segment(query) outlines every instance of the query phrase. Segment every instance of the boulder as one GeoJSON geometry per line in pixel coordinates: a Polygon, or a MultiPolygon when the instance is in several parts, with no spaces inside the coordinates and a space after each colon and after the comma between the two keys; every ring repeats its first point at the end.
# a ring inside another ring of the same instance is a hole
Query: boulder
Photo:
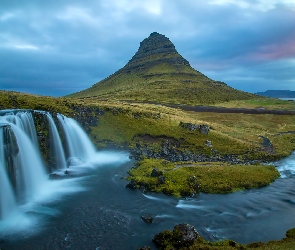
{"type": "Polygon", "coordinates": [[[125,187],[133,190],[137,189],[136,184],[137,183],[133,180],[131,180],[131,182],[126,185],[127,186],[125,187]]]}
{"type": "Polygon", "coordinates": [[[198,234],[194,226],[187,224],[178,224],[180,225],[176,225],[173,230],[173,238],[174,244],[172,244],[178,248],[184,247],[188,247],[192,245],[198,237],[198,234]]]}
{"type": "Polygon", "coordinates": [[[157,183],[160,185],[165,183],[165,177],[163,176],[159,176],[158,179],[157,183]]]}
{"type": "Polygon", "coordinates": [[[154,218],[155,217],[149,214],[143,214],[142,213],[141,218],[144,222],[149,223],[149,224],[153,222],[154,218]]]}
{"type": "Polygon", "coordinates": [[[163,172],[155,168],[153,168],[151,175],[151,177],[158,177],[162,175],[163,173],[163,172]]]}
{"type": "Polygon", "coordinates": [[[153,241],[158,248],[163,249],[181,249],[186,248],[192,246],[199,236],[194,226],[187,224],[180,224],[175,226],[172,232],[168,230],[166,230],[154,236],[153,241]]]}
{"type": "Polygon", "coordinates": [[[150,250],[152,249],[148,246],[143,246],[143,247],[136,249],[139,250],[150,250]]]}
{"type": "Polygon", "coordinates": [[[199,131],[203,134],[208,134],[210,129],[209,130],[209,126],[207,125],[199,125],[199,131]]]}

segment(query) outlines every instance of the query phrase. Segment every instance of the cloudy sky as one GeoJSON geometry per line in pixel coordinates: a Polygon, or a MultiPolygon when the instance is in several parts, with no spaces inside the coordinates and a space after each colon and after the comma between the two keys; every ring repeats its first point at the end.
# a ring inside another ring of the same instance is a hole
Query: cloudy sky
{"type": "Polygon", "coordinates": [[[0,0],[0,89],[18,91],[44,95],[61,96],[85,89],[108,76],[126,64],[136,52],[141,41],[155,31],[165,35],[174,43],[179,53],[190,62],[192,66],[214,80],[220,80],[235,88],[250,92],[263,91],[269,89],[284,89],[295,90],[295,0],[131,0],[44,0],[0,0]]]}

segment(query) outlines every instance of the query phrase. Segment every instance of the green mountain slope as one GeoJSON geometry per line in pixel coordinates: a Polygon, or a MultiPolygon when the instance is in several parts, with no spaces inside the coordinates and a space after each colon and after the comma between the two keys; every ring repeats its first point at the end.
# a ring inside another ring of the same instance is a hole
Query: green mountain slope
{"type": "Polygon", "coordinates": [[[189,62],[180,55],[175,48],[174,44],[166,37],[158,33],[154,32],[147,38],[142,41],[138,50],[129,62],[122,68],[110,76],[87,89],[77,93],[70,95],[70,97],[75,97],[82,98],[95,96],[100,99],[111,99],[136,101],[187,104],[210,104],[232,100],[251,99],[254,95],[234,89],[221,82],[212,80],[190,66],[189,62]]]}

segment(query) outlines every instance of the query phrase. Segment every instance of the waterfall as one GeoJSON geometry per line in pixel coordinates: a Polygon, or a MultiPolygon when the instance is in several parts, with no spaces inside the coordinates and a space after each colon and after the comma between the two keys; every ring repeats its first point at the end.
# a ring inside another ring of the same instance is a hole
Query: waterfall
{"type": "Polygon", "coordinates": [[[38,146],[37,134],[36,131],[33,117],[31,113],[32,112],[19,112],[18,111],[17,116],[21,118],[20,119],[22,122],[24,132],[28,135],[32,142],[34,146],[38,146]]]}
{"type": "Polygon", "coordinates": [[[66,162],[65,154],[63,149],[62,144],[57,128],[51,115],[47,112],[46,115],[49,125],[50,129],[50,147],[51,159],[53,159],[55,167],[55,169],[64,169],[67,167],[66,162]]]}
{"type": "Polygon", "coordinates": [[[86,161],[93,158],[96,152],[94,147],[90,140],[86,134],[80,126],[74,119],[66,117],[60,114],[57,115],[57,116],[65,134],[66,139],[69,152],[69,156],[72,157],[78,158],[83,161],[86,161]]]}
{"type": "MultiPolygon", "coordinates": [[[[39,146],[36,129],[33,116],[31,110],[4,110],[0,112],[0,222],[6,220],[21,205],[26,204],[39,198],[42,193],[51,181],[48,177],[48,173],[46,173],[39,146]]],[[[76,121],[58,113],[57,117],[65,139],[65,144],[69,147],[67,151],[70,159],[69,163],[74,163],[70,158],[79,159],[75,164],[68,164],[72,166],[88,162],[95,156],[96,152],[94,147],[83,130],[76,121]]],[[[33,111],[47,118],[40,121],[47,123],[47,127],[45,123],[44,129],[49,133],[42,133],[45,135],[49,135],[50,147],[50,157],[49,161],[52,165],[51,168],[56,169],[65,169],[67,166],[66,154],[56,125],[53,118],[48,112],[40,111],[33,111]]]]}
{"type": "Polygon", "coordinates": [[[0,191],[0,220],[7,217],[12,212],[16,209],[16,201],[15,199],[13,190],[7,174],[6,172],[5,165],[4,148],[3,127],[1,127],[0,130],[0,182],[1,186],[0,191]]]}
{"type": "Polygon", "coordinates": [[[19,152],[17,156],[18,160],[20,177],[19,182],[20,182],[18,187],[19,194],[24,201],[31,200],[37,194],[39,189],[46,180],[46,175],[45,168],[42,162],[40,153],[33,144],[30,139],[25,133],[22,129],[13,124],[10,124],[12,130],[16,138],[18,147],[19,147],[19,152]]]}

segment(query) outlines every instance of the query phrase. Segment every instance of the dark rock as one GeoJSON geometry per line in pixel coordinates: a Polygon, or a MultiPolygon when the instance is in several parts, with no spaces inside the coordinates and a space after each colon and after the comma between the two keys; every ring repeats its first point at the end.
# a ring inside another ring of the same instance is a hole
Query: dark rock
{"type": "Polygon", "coordinates": [[[50,175],[49,173],[49,179],[61,179],[62,177],[62,176],[55,173],[51,173],[50,175]]]}
{"type": "Polygon", "coordinates": [[[172,244],[178,248],[184,247],[188,247],[192,245],[198,237],[198,234],[194,226],[187,224],[178,224],[180,225],[176,225],[173,230],[173,240],[174,244],[172,244]]]}
{"type": "Polygon", "coordinates": [[[141,215],[141,219],[145,222],[148,223],[152,223],[154,219],[154,216],[153,216],[149,214],[145,214],[141,215]]]}
{"type": "Polygon", "coordinates": [[[209,126],[207,125],[200,125],[199,127],[199,131],[203,134],[208,134],[210,129],[209,130],[209,126]]]}
{"type": "Polygon", "coordinates": [[[160,185],[165,183],[165,177],[163,176],[159,176],[158,178],[158,182],[156,182],[160,185]]]}
{"type": "Polygon", "coordinates": [[[163,173],[163,172],[155,168],[152,170],[151,177],[158,177],[162,175],[163,173]]]}
{"type": "Polygon", "coordinates": [[[126,185],[126,189],[127,188],[134,190],[137,189],[136,182],[134,180],[130,180],[132,181],[126,185]]]}
{"type": "Polygon", "coordinates": [[[199,236],[197,232],[193,226],[188,224],[180,224],[175,226],[172,232],[168,230],[166,230],[154,236],[153,241],[158,248],[163,249],[181,249],[186,248],[192,246],[199,236]]]}
{"type": "Polygon", "coordinates": [[[143,247],[136,249],[139,250],[150,250],[152,249],[148,246],[143,246],[143,247]]]}
{"type": "Polygon", "coordinates": [[[180,122],[179,125],[180,126],[187,129],[191,131],[194,131],[198,129],[200,127],[198,125],[190,123],[186,123],[180,122]]]}

